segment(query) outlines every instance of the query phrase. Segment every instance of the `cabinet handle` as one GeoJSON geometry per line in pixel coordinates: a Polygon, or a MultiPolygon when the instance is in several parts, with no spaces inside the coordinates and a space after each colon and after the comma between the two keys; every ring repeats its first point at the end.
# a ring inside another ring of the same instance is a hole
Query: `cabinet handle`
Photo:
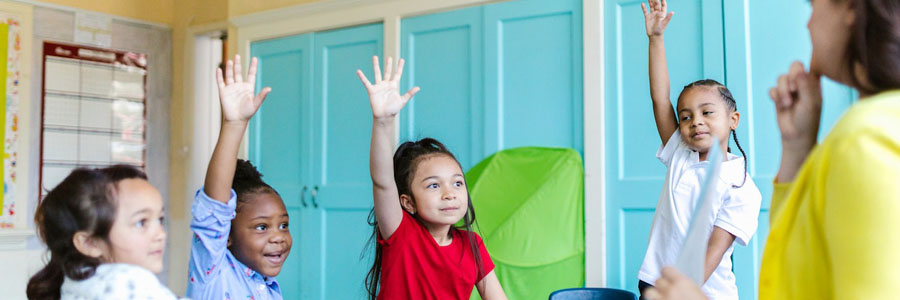
{"type": "Polygon", "coordinates": [[[302,189],[301,194],[300,201],[301,199],[301,204],[304,208],[308,206],[305,200],[305,194],[309,187],[304,185],[302,189]]]}
{"type": "Polygon", "coordinates": [[[314,186],[311,192],[312,202],[314,208],[318,208],[318,204],[316,200],[317,196],[318,188],[317,186],[314,186]]]}

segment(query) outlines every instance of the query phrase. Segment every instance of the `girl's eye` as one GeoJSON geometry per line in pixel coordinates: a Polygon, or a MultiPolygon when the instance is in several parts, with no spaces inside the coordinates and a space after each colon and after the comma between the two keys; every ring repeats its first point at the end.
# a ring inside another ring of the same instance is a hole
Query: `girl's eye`
{"type": "Polygon", "coordinates": [[[702,113],[705,115],[708,115],[714,113],[710,111],[707,111],[702,113]]]}
{"type": "Polygon", "coordinates": [[[165,218],[166,217],[163,216],[159,217],[158,222],[159,220],[159,224],[165,224],[165,218]]]}
{"type": "Polygon", "coordinates": [[[287,223],[283,223],[280,225],[280,229],[288,229],[288,225],[290,224],[287,223]]]}
{"type": "Polygon", "coordinates": [[[434,188],[438,188],[438,184],[434,183],[430,184],[426,187],[430,189],[434,188]]]}
{"type": "Polygon", "coordinates": [[[141,219],[134,225],[139,228],[143,228],[146,224],[147,223],[147,219],[141,219]]]}
{"type": "Polygon", "coordinates": [[[456,183],[455,181],[455,186],[458,187],[464,186],[464,183],[461,181],[457,181],[456,183]]]}
{"type": "Polygon", "coordinates": [[[688,116],[684,116],[680,119],[683,121],[686,121],[690,119],[690,117],[688,116]]]}
{"type": "Polygon", "coordinates": [[[261,231],[265,231],[267,228],[267,226],[263,224],[262,224],[255,226],[255,229],[261,231]]]}

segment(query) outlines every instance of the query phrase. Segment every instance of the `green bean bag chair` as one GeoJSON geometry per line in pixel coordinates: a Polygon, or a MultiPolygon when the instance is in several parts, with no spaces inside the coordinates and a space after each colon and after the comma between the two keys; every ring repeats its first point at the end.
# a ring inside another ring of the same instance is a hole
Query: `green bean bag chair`
{"type": "MultiPolygon", "coordinates": [[[[584,286],[584,175],[582,159],[579,153],[573,149],[555,148],[525,147],[501,151],[487,158],[474,167],[466,174],[469,190],[475,209],[477,226],[495,265],[495,272],[509,299],[546,299],[550,293],[559,289],[584,286]]],[[[471,299],[480,299],[476,288],[471,299]]]]}

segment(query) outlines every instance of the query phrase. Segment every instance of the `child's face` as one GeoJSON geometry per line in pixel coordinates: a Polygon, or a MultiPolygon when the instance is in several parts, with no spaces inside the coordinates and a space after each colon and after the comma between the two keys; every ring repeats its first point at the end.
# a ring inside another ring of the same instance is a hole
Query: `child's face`
{"type": "Polygon", "coordinates": [[[682,138],[691,149],[705,154],[712,146],[714,136],[720,142],[720,146],[725,150],[730,132],[737,127],[739,116],[738,112],[730,112],[717,88],[711,87],[699,86],[690,88],[684,92],[678,102],[677,111],[679,123],[679,130],[682,138]]]}
{"type": "Polygon", "coordinates": [[[108,261],[118,263],[127,263],[143,267],[155,273],[161,272],[163,267],[163,256],[166,243],[166,234],[163,224],[163,203],[161,195],[150,183],[142,179],[126,179],[117,183],[117,194],[118,202],[117,214],[109,235],[109,244],[103,256],[108,261]]]}
{"type": "Polygon", "coordinates": [[[244,196],[248,198],[241,206],[232,223],[231,233],[228,242],[229,248],[237,259],[255,271],[267,277],[273,277],[279,274],[292,246],[292,238],[288,229],[289,221],[288,213],[280,196],[269,192],[263,192],[244,196]]]}
{"type": "Polygon", "coordinates": [[[468,195],[464,175],[458,163],[448,155],[433,155],[422,160],[417,166],[411,184],[411,189],[414,199],[401,202],[406,210],[417,214],[425,221],[434,225],[453,225],[463,218],[467,211],[468,195]]]}

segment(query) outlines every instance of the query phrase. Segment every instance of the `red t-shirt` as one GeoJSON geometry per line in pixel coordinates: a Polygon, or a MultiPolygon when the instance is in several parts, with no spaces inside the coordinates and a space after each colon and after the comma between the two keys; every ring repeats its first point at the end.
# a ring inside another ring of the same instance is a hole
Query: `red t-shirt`
{"type": "Polygon", "coordinates": [[[465,231],[455,229],[451,244],[440,247],[425,227],[404,211],[401,223],[389,239],[383,240],[379,235],[378,242],[382,247],[381,287],[377,299],[382,300],[405,299],[469,299],[475,284],[493,270],[494,266],[480,237],[473,232],[480,252],[483,271],[480,275],[465,231]]]}

